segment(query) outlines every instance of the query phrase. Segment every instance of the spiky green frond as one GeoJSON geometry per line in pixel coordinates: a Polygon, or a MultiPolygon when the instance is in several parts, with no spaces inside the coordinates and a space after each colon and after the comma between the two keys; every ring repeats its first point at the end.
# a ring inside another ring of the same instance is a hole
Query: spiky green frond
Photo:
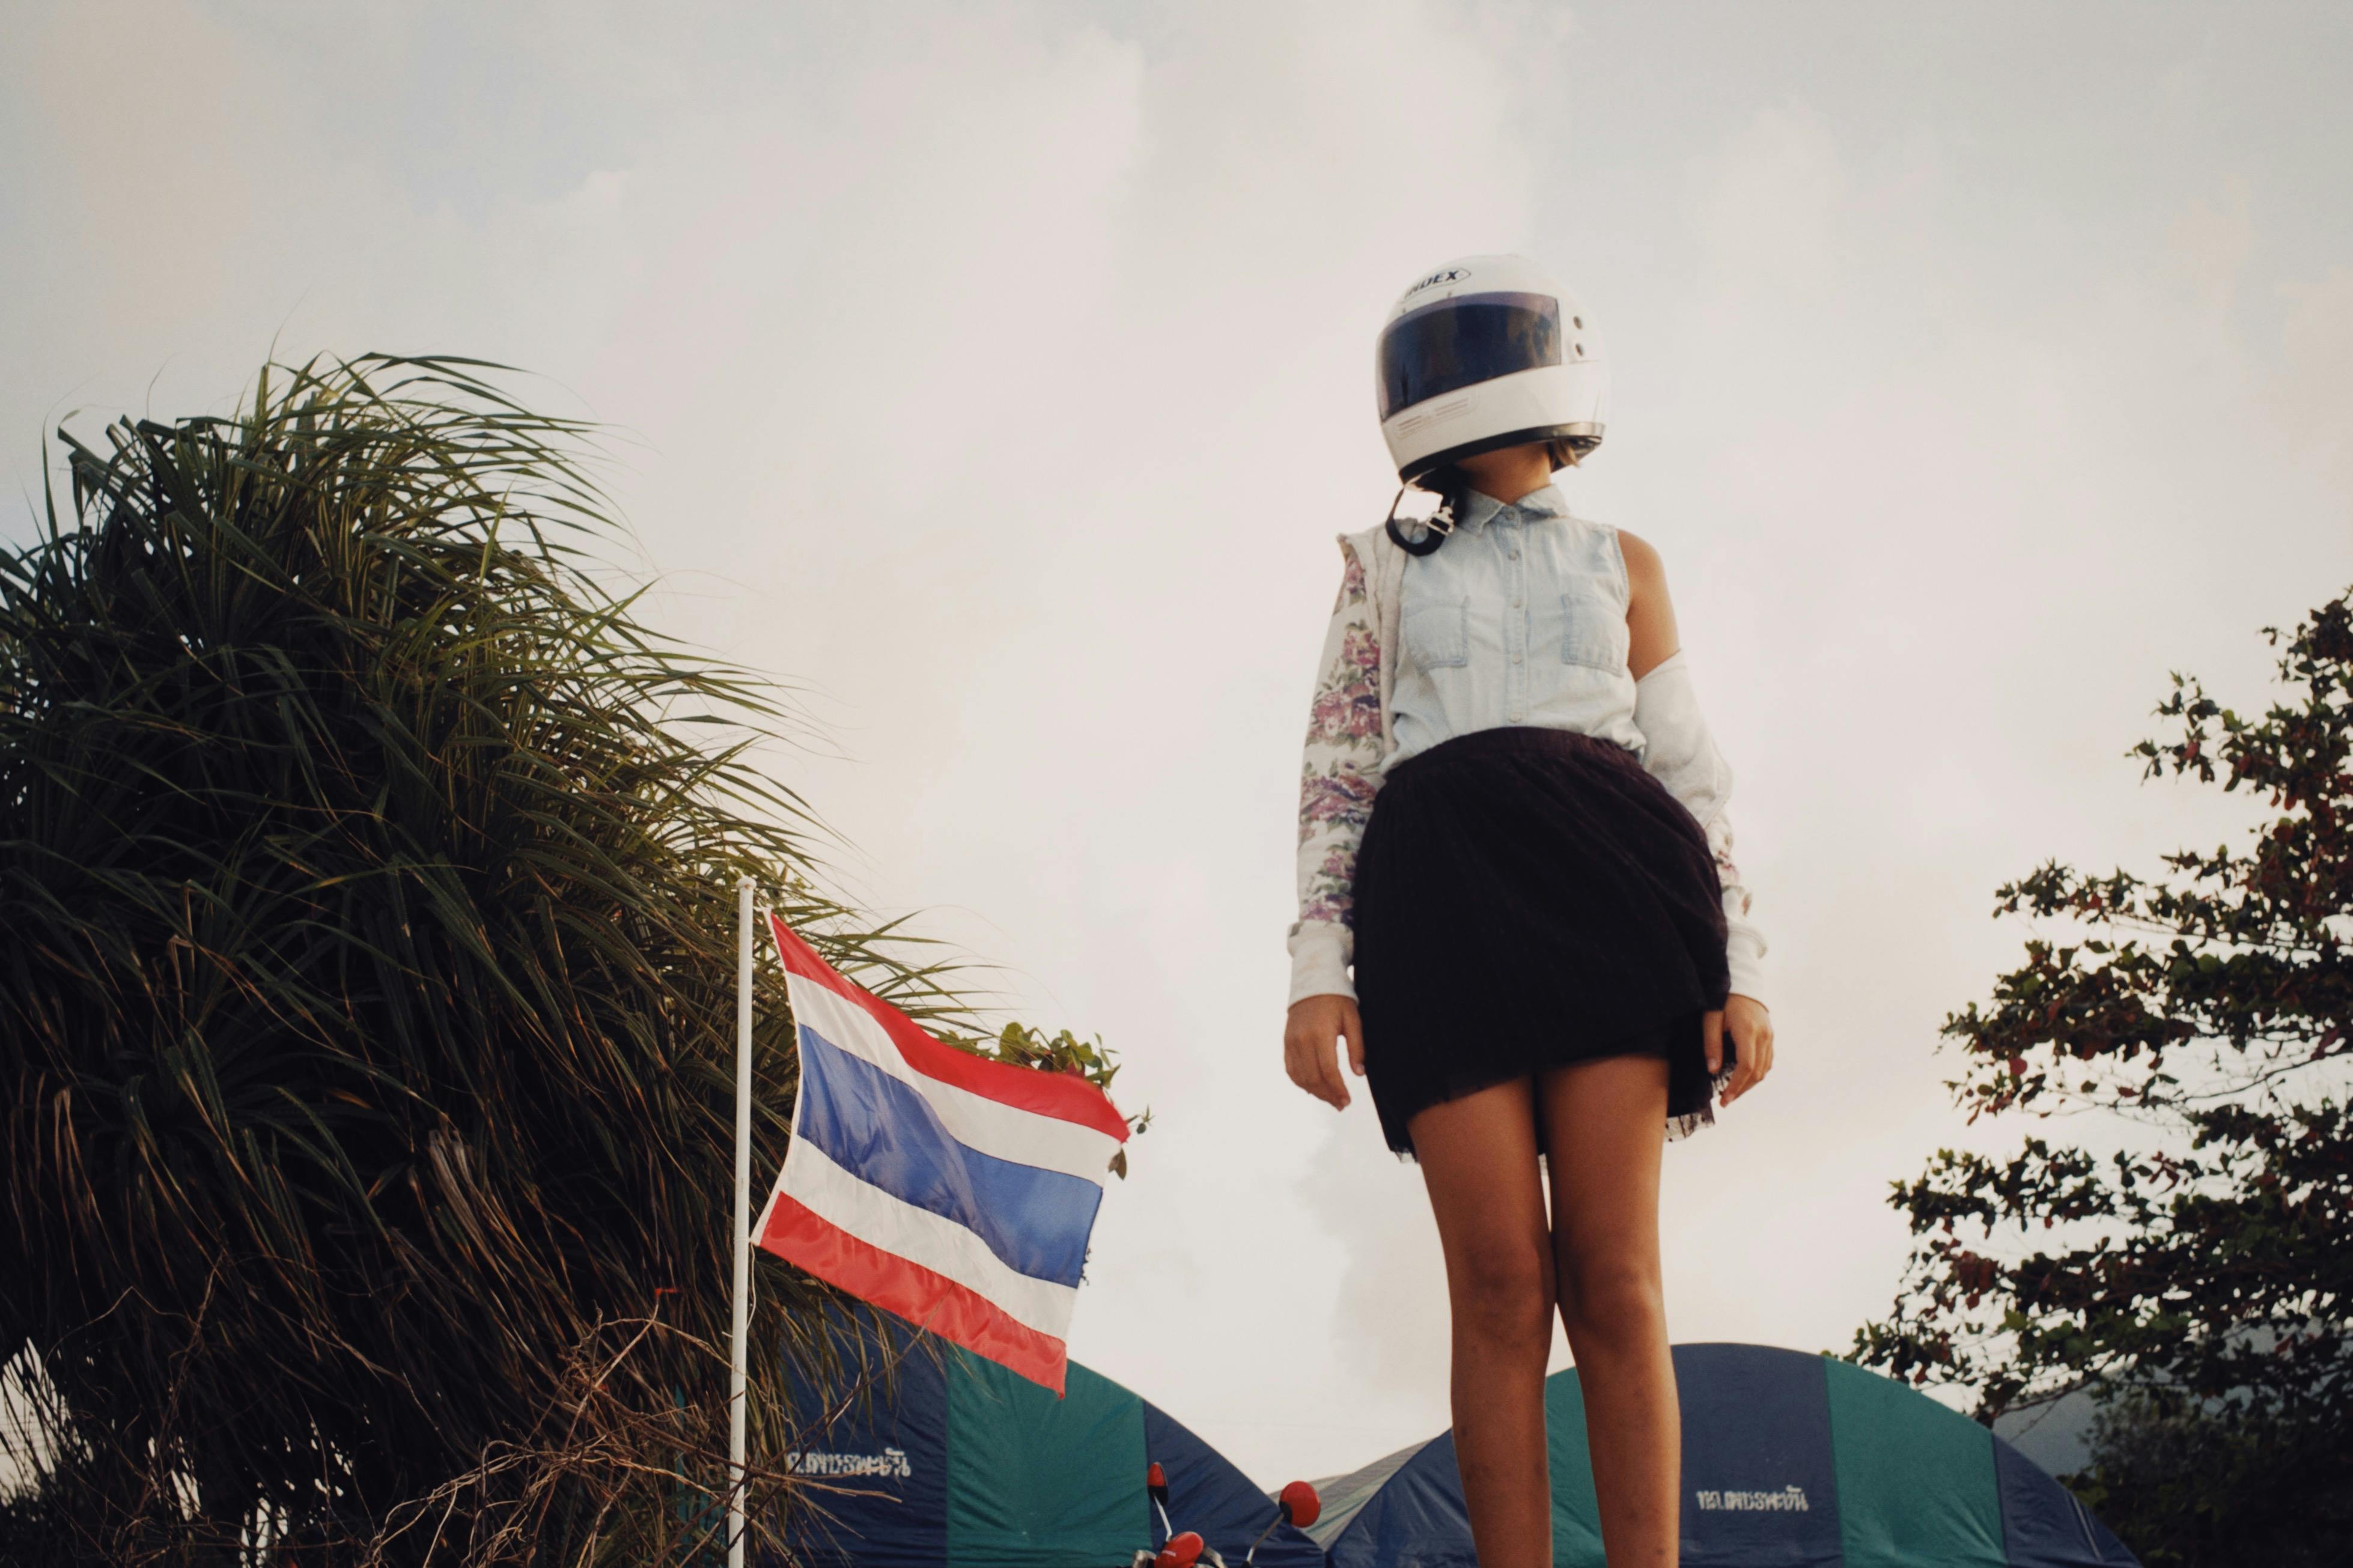
{"type": "MultiPolygon", "coordinates": [[[[735,879],[752,874],[834,963],[918,1015],[962,1016],[938,972],[812,889],[821,836],[800,798],[761,770],[753,749],[790,724],[771,688],[659,637],[597,570],[619,527],[593,477],[593,431],[522,407],[492,366],[380,357],[267,371],[234,416],[115,424],[100,450],[64,436],[71,494],[31,547],[0,557],[0,1073],[5,1076],[6,1225],[0,1226],[0,1359],[29,1350],[56,1395],[51,1441],[95,1469],[97,1496],[128,1508],[144,1474],[178,1476],[187,1518],[234,1521],[265,1506],[326,1536],[364,1531],[562,1414],[579,1365],[627,1322],[662,1325],[593,1380],[630,1410],[710,1408],[723,1390],[732,1155],[735,879]]],[[[761,963],[756,1180],[780,1160],[796,1072],[779,974],[761,963]]],[[[758,1343],[794,1346],[807,1281],[764,1263],[758,1343]]],[[[596,1488],[558,1486],[540,1499],[552,1561],[595,1531],[596,1488]]]]}

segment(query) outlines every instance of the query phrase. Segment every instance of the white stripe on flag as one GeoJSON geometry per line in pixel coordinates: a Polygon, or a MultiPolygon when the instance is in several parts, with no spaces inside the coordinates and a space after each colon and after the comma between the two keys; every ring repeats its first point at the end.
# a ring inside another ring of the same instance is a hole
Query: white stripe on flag
{"type": "Polygon", "coordinates": [[[1008,1106],[914,1070],[881,1026],[862,1007],[819,984],[788,973],[789,994],[797,1022],[815,1030],[824,1039],[913,1087],[933,1106],[952,1138],[977,1152],[1014,1163],[1060,1172],[1103,1184],[1119,1142],[1093,1128],[1008,1106]]]}
{"type": "Polygon", "coordinates": [[[860,1240],[969,1288],[1028,1327],[1058,1339],[1065,1338],[1077,1292],[1072,1288],[1019,1274],[997,1258],[976,1234],[955,1222],[908,1204],[848,1173],[807,1140],[796,1140],[789,1148],[776,1193],[798,1200],[815,1214],[860,1240]]]}

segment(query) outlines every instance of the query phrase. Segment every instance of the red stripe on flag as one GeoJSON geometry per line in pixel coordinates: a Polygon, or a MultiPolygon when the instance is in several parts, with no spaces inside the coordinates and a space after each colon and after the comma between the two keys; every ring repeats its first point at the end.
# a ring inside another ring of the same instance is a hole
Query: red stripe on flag
{"type": "Polygon", "coordinates": [[[881,1026],[912,1068],[920,1073],[1012,1108],[1088,1126],[1124,1142],[1130,1130],[1105,1093],[1079,1077],[983,1059],[938,1041],[899,1010],[840,975],[773,913],[769,918],[782,963],[788,973],[827,987],[862,1008],[881,1026]]]}
{"type": "Polygon", "coordinates": [[[757,1244],[811,1274],[1048,1388],[1060,1397],[1064,1392],[1066,1352],[1064,1342],[1018,1322],[979,1294],[922,1266],[864,1242],[781,1193],[776,1195],[757,1244]]]}

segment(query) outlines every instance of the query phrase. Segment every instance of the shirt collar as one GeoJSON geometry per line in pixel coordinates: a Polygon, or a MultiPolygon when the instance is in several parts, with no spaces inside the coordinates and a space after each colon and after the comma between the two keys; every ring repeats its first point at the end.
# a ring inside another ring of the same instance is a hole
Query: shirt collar
{"type": "Polygon", "coordinates": [[[1475,489],[1465,491],[1457,508],[1456,528],[1476,535],[1491,521],[1506,512],[1514,514],[1514,521],[1529,522],[1567,516],[1569,509],[1556,485],[1548,484],[1520,498],[1516,502],[1506,504],[1475,489]]]}

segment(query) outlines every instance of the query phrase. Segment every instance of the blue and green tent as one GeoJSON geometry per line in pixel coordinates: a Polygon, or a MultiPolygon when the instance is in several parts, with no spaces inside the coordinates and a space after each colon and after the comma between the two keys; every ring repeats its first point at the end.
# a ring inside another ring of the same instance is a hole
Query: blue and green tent
{"type": "MultiPolygon", "coordinates": [[[[1752,1345],[1705,1342],[1673,1348],[1683,1434],[1683,1564],[1730,1568],[2132,1568],[2136,1560],[2064,1488],[1985,1427],[1903,1384],[1825,1356],[1752,1345]]],[[[1326,1509],[1311,1533],[1326,1547],[1330,1568],[1476,1568],[1451,1433],[1320,1485],[1326,1509]]],[[[1601,1568],[1602,1553],[1577,1374],[1572,1368],[1547,1379],[1546,1409],[1556,1568],[1601,1568]]]]}
{"type": "Polygon", "coordinates": [[[785,1467],[828,1488],[784,1521],[784,1535],[804,1568],[1124,1568],[1136,1550],[1165,1542],[1146,1491],[1147,1467],[1158,1462],[1169,1484],[1168,1512],[1177,1531],[1195,1531],[1235,1565],[1262,1530],[1276,1525],[1256,1554],[1261,1568],[1324,1568],[1322,1549],[1303,1532],[1278,1523],[1277,1505],[1236,1468],[1156,1405],[1076,1363],[1069,1364],[1064,1398],[938,1338],[919,1333],[892,1319],[840,1330],[844,1361],[877,1371],[864,1384],[794,1390],[801,1426],[785,1467]]]}

